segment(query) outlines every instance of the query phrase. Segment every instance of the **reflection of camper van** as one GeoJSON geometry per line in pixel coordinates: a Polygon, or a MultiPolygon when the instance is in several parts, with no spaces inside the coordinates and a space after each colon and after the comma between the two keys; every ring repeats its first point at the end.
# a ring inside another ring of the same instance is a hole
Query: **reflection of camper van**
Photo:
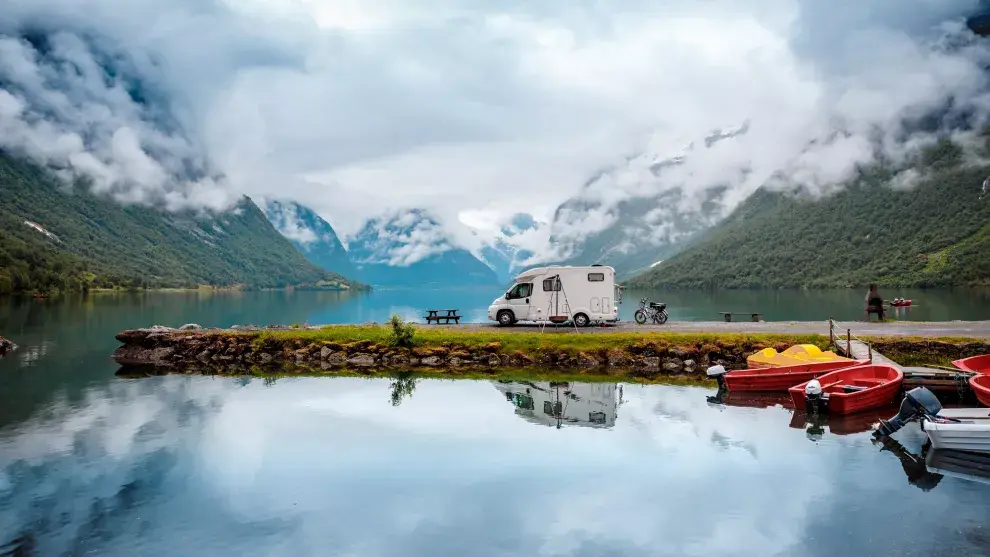
{"type": "Polygon", "coordinates": [[[522,382],[497,381],[492,384],[514,405],[516,414],[530,422],[542,425],[557,426],[565,424],[601,428],[611,428],[615,423],[618,404],[616,397],[617,383],[596,383],[592,384],[580,383],[522,382]]]}
{"type": "Polygon", "coordinates": [[[611,267],[595,265],[591,266],[555,266],[530,269],[517,276],[513,285],[503,296],[494,300],[488,310],[488,318],[506,327],[520,321],[541,322],[558,322],[571,321],[578,326],[586,326],[594,322],[614,322],[618,320],[618,305],[621,301],[621,293],[615,286],[615,270],[611,267]]]}

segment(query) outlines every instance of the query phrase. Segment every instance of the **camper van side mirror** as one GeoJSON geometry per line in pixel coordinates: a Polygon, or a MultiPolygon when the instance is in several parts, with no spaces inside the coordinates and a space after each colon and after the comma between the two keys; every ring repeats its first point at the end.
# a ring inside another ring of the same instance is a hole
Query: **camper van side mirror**
{"type": "Polygon", "coordinates": [[[504,296],[504,297],[507,301],[509,298],[509,294],[507,291],[504,296]]]}

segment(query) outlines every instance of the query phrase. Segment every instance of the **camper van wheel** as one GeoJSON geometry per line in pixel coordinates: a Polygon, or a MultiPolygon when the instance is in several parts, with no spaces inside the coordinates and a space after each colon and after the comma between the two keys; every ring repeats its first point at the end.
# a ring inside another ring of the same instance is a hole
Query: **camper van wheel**
{"type": "Polygon", "coordinates": [[[511,326],[514,322],[514,316],[512,312],[507,310],[503,310],[498,313],[497,318],[499,324],[503,326],[511,326]]]}
{"type": "Polygon", "coordinates": [[[577,327],[587,327],[590,323],[590,319],[584,313],[580,313],[574,316],[574,322],[577,327]]]}

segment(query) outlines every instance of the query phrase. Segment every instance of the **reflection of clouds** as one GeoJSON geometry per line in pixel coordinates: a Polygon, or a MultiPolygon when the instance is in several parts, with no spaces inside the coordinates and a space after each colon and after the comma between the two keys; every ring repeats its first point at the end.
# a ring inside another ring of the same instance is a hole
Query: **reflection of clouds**
{"type": "Polygon", "coordinates": [[[53,340],[43,340],[37,344],[25,346],[20,349],[17,354],[21,367],[31,367],[35,366],[55,348],[56,344],[53,340]]]}
{"type": "MultiPolygon", "coordinates": [[[[828,546],[842,528],[860,528],[864,536],[874,531],[868,521],[846,524],[842,515],[850,505],[867,514],[890,514],[889,501],[910,490],[896,458],[877,453],[864,435],[826,436],[820,445],[807,442],[803,431],[789,428],[791,413],[780,408],[709,407],[702,388],[626,385],[618,419],[612,429],[541,427],[520,419],[488,381],[420,381],[414,394],[397,407],[390,406],[388,380],[285,378],[269,389],[260,381],[240,382],[214,378],[175,376],[145,380],[112,382],[73,407],[58,401],[34,420],[0,434],[0,529],[4,534],[65,515],[68,523],[43,530],[45,549],[83,548],[103,554],[133,554],[135,546],[153,552],[255,555],[293,554],[378,555],[777,555],[809,552],[808,543],[828,546]],[[820,537],[831,526],[833,538],[820,537]]],[[[955,496],[941,495],[933,508],[947,509],[955,496]]],[[[928,519],[919,514],[906,528],[928,519]]],[[[973,517],[973,508],[952,511],[973,517]]],[[[911,498],[920,510],[926,500],[911,498]]]]}
{"type": "Polygon", "coordinates": [[[180,381],[116,381],[101,389],[89,390],[79,404],[69,405],[64,400],[56,401],[42,414],[23,424],[0,431],[0,461],[3,465],[0,484],[0,546],[21,535],[35,536],[41,554],[59,554],[71,548],[77,551],[90,548],[94,541],[135,534],[137,525],[130,523],[117,524],[130,512],[156,496],[159,484],[176,464],[176,448],[181,445],[178,408],[185,405],[185,415],[196,414],[199,420],[205,416],[201,404],[212,394],[208,386],[195,393],[199,400],[193,400],[180,381]]]}
{"type": "Polygon", "coordinates": [[[724,413],[708,406],[700,389],[626,386],[627,401],[616,429],[623,429],[625,419],[634,423],[640,434],[624,441],[643,444],[646,436],[651,446],[618,469],[606,473],[600,481],[565,487],[548,504],[540,505],[543,517],[553,516],[552,526],[544,529],[544,554],[574,554],[583,539],[633,544],[644,555],[771,555],[783,552],[802,538],[806,507],[828,489],[828,469],[805,445],[793,446],[795,438],[785,439],[789,413],[778,408],[762,412],[733,408],[724,413]],[[801,483],[775,481],[775,476],[800,474],[801,483]]]}
{"type": "MultiPolygon", "coordinates": [[[[284,449],[266,451],[267,459],[245,454],[237,458],[253,471],[243,484],[226,483],[227,498],[247,507],[264,499],[265,514],[327,512],[327,500],[357,498],[363,484],[349,485],[355,476],[376,485],[373,507],[348,508],[350,532],[364,555],[386,555],[431,530],[469,527],[499,530],[499,522],[479,521],[467,509],[477,505],[509,506],[501,515],[519,514],[526,539],[537,541],[544,554],[578,554],[590,544],[625,548],[626,553],[655,554],[657,547],[669,547],[669,554],[749,554],[757,547],[772,555],[799,541],[806,506],[827,489],[827,479],[814,461],[813,446],[796,437],[798,454],[778,450],[791,415],[783,410],[732,409],[727,413],[709,407],[699,389],[626,386],[627,399],[613,436],[579,428],[558,430],[536,427],[516,419],[511,409],[482,382],[422,383],[412,398],[397,408],[386,407],[387,393],[382,382],[352,379],[333,382],[333,389],[305,380],[282,382],[276,389],[248,395],[262,398],[274,393],[280,401],[261,408],[247,400],[227,403],[215,425],[229,420],[233,431],[248,428],[284,449]],[[772,481],[775,470],[800,468],[802,489],[772,481]],[[503,486],[479,500],[467,497],[488,482],[503,486]],[[365,533],[378,541],[361,539],[367,524],[375,524],[392,534],[365,533]],[[734,479],[742,475],[760,479],[740,484],[734,479]],[[300,456],[320,466],[294,463],[300,456]],[[652,411],[659,406],[670,410],[661,415],[652,411]],[[273,472],[291,468],[291,477],[273,472]],[[627,418],[641,427],[624,427],[627,418]]],[[[222,435],[207,444],[218,454],[236,454],[243,441],[222,435]]]]}

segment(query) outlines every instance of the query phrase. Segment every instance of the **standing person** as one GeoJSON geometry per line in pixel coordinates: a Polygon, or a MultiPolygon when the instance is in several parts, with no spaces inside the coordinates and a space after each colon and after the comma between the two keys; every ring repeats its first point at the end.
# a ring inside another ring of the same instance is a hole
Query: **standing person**
{"type": "Polygon", "coordinates": [[[884,315],[883,299],[879,292],[876,284],[870,284],[868,292],[866,296],[866,317],[869,322],[870,313],[877,313],[879,319],[883,321],[884,315]]]}

